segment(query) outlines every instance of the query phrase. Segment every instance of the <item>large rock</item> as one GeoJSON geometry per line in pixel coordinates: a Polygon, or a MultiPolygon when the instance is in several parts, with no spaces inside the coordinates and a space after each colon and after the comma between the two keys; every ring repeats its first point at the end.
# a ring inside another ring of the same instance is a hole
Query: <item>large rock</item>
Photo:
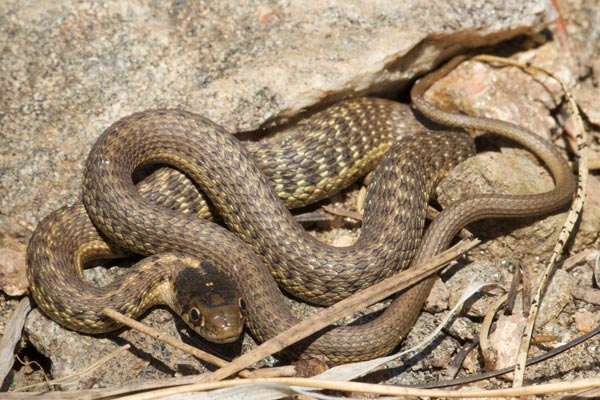
{"type": "Polygon", "coordinates": [[[215,3],[161,3],[85,2],[76,4],[56,2],[49,6],[23,7],[21,1],[7,1],[0,4],[0,34],[7,39],[0,60],[0,102],[3,145],[0,149],[2,162],[0,212],[10,216],[22,216],[33,223],[59,206],[78,197],[82,165],[90,147],[102,130],[118,119],[133,112],[155,107],[181,107],[205,115],[234,132],[254,130],[268,122],[295,115],[305,108],[346,96],[395,92],[416,75],[425,73],[446,57],[470,48],[490,44],[538,29],[553,17],[544,1],[443,2],[431,1],[395,2],[290,2],[283,5],[258,5],[253,2],[215,3]]]}

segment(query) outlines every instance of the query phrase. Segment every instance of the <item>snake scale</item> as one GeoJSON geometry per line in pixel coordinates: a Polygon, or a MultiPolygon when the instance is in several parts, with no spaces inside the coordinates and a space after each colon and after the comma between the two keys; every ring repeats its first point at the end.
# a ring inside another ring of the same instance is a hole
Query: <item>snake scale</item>
{"type": "MultiPolygon", "coordinates": [[[[291,136],[278,142],[241,143],[220,126],[200,116],[180,110],[152,110],[134,114],[115,123],[102,134],[89,154],[84,179],[83,203],[61,209],[44,220],[34,234],[28,250],[29,275],[34,299],[47,314],[72,329],[90,332],[116,329],[113,323],[99,312],[106,304],[135,317],[154,304],[165,302],[201,334],[209,322],[198,312],[203,303],[217,304],[219,324],[228,331],[223,341],[229,341],[242,328],[235,304],[241,307],[251,334],[262,342],[298,322],[286,307],[277,283],[292,295],[325,306],[445,249],[461,227],[480,218],[540,215],[561,208],[571,200],[575,186],[574,177],[559,152],[549,143],[521,127],[509,123],[442,112],[426,102],[421,94],[462,60],[456,59],[416,84],[412,93],[414,106],[424,114],[447,125],[498,134],[513,139],[536,154],[545,163],[555,179],[554,191],[529,196],[481,195],[464,199],[443,211],[418,244],[424,228],[425,209],[436,184],[454,166],[474,153],[473,140],[463,132],[438,132],[414,127],[408,107],[388,100],[366,98],[345,100],[315,115],[291,136]],[[287,209],[319,200],[348,185],[377,165],[368,189],[361,235],[354,245],[343,248],[328,247],[309,235],[295,221],[287,209]],[[124,253],[123,248],[149,256],[130,269],[125,278],[107,288],[91,288],[83,279],[80,264],[96,255],[115,256],[124,253]],[[206,215],[206,208],[198,202],[198,195],[181,173],[161,169],[136,186],[131,176],[139,167],[164,163],[183,171],[202,191],[230,231],[197,215],[206,215]],[[178,272],[163,271],[172,263],[176,270],[200,270],[218,290],[209,300],[193,299],[192,279],[185,279],[188,289],[177,287],[178,272]],[[220,293],[221,278],[231,280],[238,292],[224,286],[220,293]],[[233,306],[225,304],[224,298],[232,299],[233,306]],[[184,298],[184,305],[174,304],[184,298]]],[[[292,351],[303,356],[322,356],[333,364],[368,359],[389,353],[412,326],[433,283],[432,277],[399,295],[383,313],[367,324],[333,327],[298,344],[292,351]]]]}

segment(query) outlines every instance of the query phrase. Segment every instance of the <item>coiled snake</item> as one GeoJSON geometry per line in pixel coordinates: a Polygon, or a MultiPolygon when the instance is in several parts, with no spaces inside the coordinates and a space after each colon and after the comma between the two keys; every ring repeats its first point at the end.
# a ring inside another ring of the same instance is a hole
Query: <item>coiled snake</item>
{"type": "MultiPolygon", "coordinates": [[[[226,329],[225,341],[230,340],[240,328],[236,306],[242,303],[250,332],[262,342],[298,321],[286,307],[275,281],[295,296],[317,304],[330,304],[399,270],[423,260],[444,249],[462,226],[481,218],[537,215],[553,211],[570,202],[576,183],[564,160],[551,144],[520,127],[508,123],[441,112],[422,100],[423,91],[462,60],[457,58],[413,87],[413,103],[425,114],[448,125],[491,132],[506,136],[534,152],[549,167],[557,187],[551,192],[527,196],[483,195],[465,199],[443,211],[418,245],[424,226],[425,208],[435,185],[449,170],[474,152],[473,141],[463,132],[428,132],[400,137],[410,116],[406,106],[388,100],[363,98],[343,101],[316,115],[294,135],[277,143],[243,145],[218,125],[195,114],[178,110],[151,110],[129,116],[108,127],[95,144],[86,163],[83,197],[87,215],[81,205],[59,210],[39,225],[28,249],[30,285],[37,303],[53,318],[71,328],[91,332],[116,328],[100,311],[106,304],[135,317],[157,302],[166,302],[199,332],[211,324],[201,299],[176,306],[177,298],[193,297],[191,288],[184,293],[165,294],[177,279],[176,272],[156,273],[167,263],[184,270],[200,266],[223,274],[235,282],[239,295],[224,285],[222,294],[205,301],[226,315],[216,323],[226,329]],[[344,248],[327,247],[308,234],[295,222],[287,208],[310,203],[341,189],[375,166],[380,159],[369,187],[361,236],[354,245],[344,248]],[[98,251],[105,255],[121,252],[120,246],[145,255],[170,252],[163,261],[158,255],[144,260],[123,279],[129,287],[89,288],[82,278],[80,263],[98,251]],[[204,214],[193,189],[184,188],[186,180],[179,174],[162,169],[141,183],[137,191],[131,176],[138,167],[152,164],[169,164],[186,173],[205,193],[223,221],[237,236],[210,221],[167,208],[184,209],[189,213],[204,214]],[[119,246],[108,245],[89,218],[108,239],[119,246]],[[152,277],[141,284],[141,275],[152,277]]],[[[399,295],[381,315],[364,325],[335,327],[293,348],[298,354],[323,356],[335,364],[386,355],[394,348],[414,322],[434,280],[429,279],[399,295]]]]}

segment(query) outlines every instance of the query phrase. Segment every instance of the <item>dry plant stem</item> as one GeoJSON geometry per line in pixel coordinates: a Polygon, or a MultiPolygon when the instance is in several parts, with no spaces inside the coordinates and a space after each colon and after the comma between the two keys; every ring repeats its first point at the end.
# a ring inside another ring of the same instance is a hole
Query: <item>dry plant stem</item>
{"type": "Polygon", "coordinates": [[[562,265],[564,270],[569,271],[571,270],[580,263],[586,260],[587,256],[594,250],[585,250],[583,251],[575,254],[569,257],[565,260],[563,261],[562,265]]]}
{"type": "Polygon", "coordinates": [[[518,67],[529,73],[542,73],[553,78],[560,84],[566,98],[570,113],[576,130],[577,148],[579,156],[579,170],[576,195],[561,231],[556,245],[553,250],[545,271],[542,276],[530,308],[526,329],[522,336],[514,374],[513,387],[520,387],[523,383],[527,356],[541,300],[546,289],[558,258],[561,254],[580,216],[586,192],[588,167],[587,162],[587,149],[585,129],[577,108],[577,104],[563,82],[550,72],[530,65],[526,65],[507,59],[489,56],[477,56],[476,60],[488,62],[497,62],[518,67]]]}
{"type": "Polygon", "coordinates": [[[362,216],[364,213],[364,208],[366,200],[367,190],[366,186],[361,186],[361,187],[358,193],[356,201],[356,206],[357,212],[359,212],[362,216]]]}
{"type": "MultiPolygon", "coordinates": [[[[87,400],[102,399],[139,400],[143,399],[147,400],[160,398],[165,396],[193,391],[204,391],[239,385],[265,382],[307,387],[312,387],[342,391],[368,393],[406,397],[412,396],[458,398],[495,397],[522,395],[537,395],[562,392],[572,392],[600,388],[600,379],[587,379],[525,387],[516,389],[504,389],[469,391],[432,390],[388,385],[318,380],[303,378],[272,378],[268,379],[240,379],[190,385],[152,391],[142,392],[147,383],[129,385],[125,387],[84,390],[71,392],[50,392],[43,395],[44,399],[70,399],[87,400]],[[128,396],[118,397],[120,394],[135,393],[128,396]]],[[[8,393],[3,395],[3,398],[8,400],[29,399],[39,393],[8,393]]],[[[153,386],[161,381],[152,381],[153,386]]],[[[171,384],[172,380],[167,379],[167,384],[171,384]]],[[[190,377],[184,377],[188,382],[190,377]]],[[[176,380],[182,381],[182,377],[176,380]]],[[[34,398],[42,398],[38,396],[34,398]]]]}
{"type": "Polygon", "coordinates": [[[427,262],[398,273],[387,279],[316,313],[292,327],[260,345],[251,351],[234,360],[228,365],[214,372],[202,381],[215,381],[223,379],[238,372],[254,363],[291,345],[321,330],[342,318],[350,315],[382,300],[395,293],[411,286],[442,269],[446,264],[477,245],[479,240],[474,239],[467,241],[463,241],[434,257],[427,262]]]}
{"type": "Polygon", "coordinates": [[[361,212],[348,210],[340,207],[336,207],[327,205],[324,205],[322,208],[329,213],[334,215],[353,219],[359,221],[363,221],[363,216],[361,212]]]}
{"type": "Polygon", "coordinates": [[[245,378],[264,378],[287,377],[292,377],[296,376],[296,367],[293,365],[287,365],[285,366],[268,368],[264,368],[250,371],[251,370],[247,371],[245,378]]]}
{"type": "MultiPolygon", "coordinates": [[[[528,312],[531,306],[533,299],[532,291],[534,287],[533,279],[532,274],[530,270],[524,266],[521,266],[522,276],[522,283],[521,287],[516,291],[521,290],[522,294],[522,305],[523,313],[528,312]]],[[[512,314],[514,311],[514,307],[508,308],[512,314]]],[[[523,314],[528,318],[529,314],[523,314]]]]}
{"type": "Polygon", "coordinates": [[[3,393],[1,396],[3,400],[42,398],[45,400],[82,400],[113,399],[120,395],[127,395],[133,393],[138,393],[158,388],[164,388],[174,386],[179,386],[196,382],[199,376],[184,376],[182,377],[157,379],[138,382],[122,386],[89,389],[70,391],[32,392],[19,392],[3,393]]]}
{"type": "Polygon", "coordinates": [[[171,336],[165,335],[158,331],[152,328],[126,316],[113,309],[105,308],[102,312],[109,317],[121,323],[146,334],[158,340],[168,344],[180,350],[190,354],[202,360],[219,367],[227,366],[228,362],[211,354],[184,343],[177,339],[171,336]]]}
{"type": "MultiPolygon", "coordinates": [[[[510,366],[498,370],[486,372],[445,381],[430,382],[423,384],[413,385],[413,387],[424,388],[436,388],[463,385],[506,374],[514,370],[514,366],[510,366]]],[[[527,365],[533,365],[545,361],[574,347],[586,341],[599,334],[600,334],[600,327],[597,327],[592,331],[577,338],[565,344],[538,356],[528,359],[527,365]]]]}
{"type": "Polygon", "coordinates": [[[474,340],[476,341],[466,343],[462,346],[455,357],[451,361],[446,369],[446,374],[445,374],[448,379],[454,379],[458,374],[462,368],[464,362],[469,353],[475,349],[478,344],[478,340],[474,340]]]}
{"type": "Polygon", "coordinates": [[[172,395],[200,391],[205,391],[240,385],[249,385],[248,390],[252,389],[251,383],[276,383],[291,386],[297,386],[347,392],[352,392],[404,397],[457,398],[496,398],[510,396],[529,396],[553,393],[570,393],[600,387],[600,378],[584,379],[568,382],[563,382],[528,386],[519,388],[514,388],[487,390],[475,390],[465,391],[430,389],[421,389],[397,386],[356,382],[345,382],[326,380],[318,380],[307,378],[271,378],[269,379],[240,379],[217,382],[208,382],[138,394],[119,398],[123,400],[150,400],[172,395]]]}
{"type": "Polygon", "coordinates": [[[325,212],[317,211],[311,211],[313,212],[301,213],[303,214],[294,215],[294,219],[299,223],[302,224],[320,222],[332,223],[335,219],[335,216],[329,214],[325,212]]]}
{"type": "Polygon", "coordinates": [[[0,385],[3,383],[5,378],[12,368],[14,361],[14,350],[21,337],[21,334],[26,317],[31,309],[29,298],[25,297],[19,302],[6,324],[5,330],[1,340],[0,341],[0,385]]]}
{"type": "MultiPolygon", "coordinates": [[[[522,264],[520,262],[516,262],[513,271],[514,271],[513,276],[510,287],[508,293],[507,303],[505,309],[512,314],[514,310],[517,299],[518,292],[522,282],[527,285],[529,285],[529,281],[525,282],[525,278],[526,274],[523,273],[524,269],[522,264]]],[[[523,297],[523,309],[528,309],[530,305],[530,298],[526,298],[524,290],[523,297]]]]}
{"type": "MultiPolygon", "coordinates": [[[[221,367],[227,366],[229,362],[185,343],[172,336],[165,335],[158,331],[146,325],[128,317],[120,313],[113,309],[105,308],[102,312],[109,317],[129,327],[137,330],[174,347],[195,357],[214,365],[221,367]]],[[[295,367],[289,366],[284,369],[278,368],[266,368],[260,373],[253,371],[240,371],[239,375],[243,377],[264,377],[287,376],[295,376],[295,367]]]]}
{"type": "Polygon", "coordinates": [[[594,264],[593,268],[594,278],[596,285],[600,285],[600,252],[595,252],[591,255],[594,257],[594,264]]]}
{"type": "Polygon", "coordinates": [[[489,332],[495,315],[500,307],[508,300],[509,294],[507,293],[498,298],[488,310],[485,315],[480,330],[479,338],[479,342],[482,354],[487,363],[489,362],[488,357],[489,357],[490,349],[488,338],[489,338],[489,332]]]}

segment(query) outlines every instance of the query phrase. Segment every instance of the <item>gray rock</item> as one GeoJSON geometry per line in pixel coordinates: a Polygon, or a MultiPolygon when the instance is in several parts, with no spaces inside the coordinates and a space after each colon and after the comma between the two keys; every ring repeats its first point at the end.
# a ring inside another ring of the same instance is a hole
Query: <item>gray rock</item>
{"type": "Polygon", "coordinates": [[[450,335],[457,338],[462,342],[474,342],[476,338],[479,333],[479,326],[472,321],[471,319],[462,317],[457,317],[452,323],[446,330],[450,335]]]}
{"type": "Polygon", "coordinates": [[[27,228],[20,224],[18,219],[11,219],[0,214],[0,290],[10,296],[20,296],[26,293],[28,289],[28,283],[26,275],[26,259],[25,261],[26,246],[31,233],[27,228]]]}
{"type": "Polygon", "coordinates": [[[289,2],[260,5],[251,2],[186,4],[123,3],[116,1],[77,4],[55,3],[50,7],[30,7],[26,10],[15,0],[0,4],[0,35],[7,38],[0,61],[3,76],[0,81],[1,130],[4,138],[0,154],[2,171],[0,187],[10,195],[0,197],[0,210],[8,216],[22,216],[34,224],[43,216],[78,196],[82,166],[90,147],[102,130],[125,115],[148,108],[181,107],[202,114],[235,132],[252,130],[297,114],[306,108],[334,101],[343,97],[397,92],[412,78],[433,68],[442,59],[469,48],[493,44],[516,35],[534,31],[553,18],[544,1],[522,2],[515,1],[475,3],[464,1],[448,4],[431,1],[363,3],[321,3],[289,2]]]}
{"type": "MultiPolygon", "coordinates": [[[[446,291],[450,293],[449,300],[449,306],[453,307],[458,303],[466,288],[473,284],[480,283],[491,284],[490,288],[486,288],[484,292],[500,293],[500,290],[494,288],[493,284],[497,284],[506,289],[510,287],[511,275],[506,265],[499,265],[493,262],[483,260],[481,261],[473,261],[459,268],[451,268],[440,276],[446,288],[446,291]]],[[[481,295],[473,296],[466,304],[466,310],[460,315],[466,315],[477,318],[482,318],[490,307],[495,301],[496,297],[482,293],[481,295]]],[[[477,253],[477,249],[470,253],[477,253]]]]}

